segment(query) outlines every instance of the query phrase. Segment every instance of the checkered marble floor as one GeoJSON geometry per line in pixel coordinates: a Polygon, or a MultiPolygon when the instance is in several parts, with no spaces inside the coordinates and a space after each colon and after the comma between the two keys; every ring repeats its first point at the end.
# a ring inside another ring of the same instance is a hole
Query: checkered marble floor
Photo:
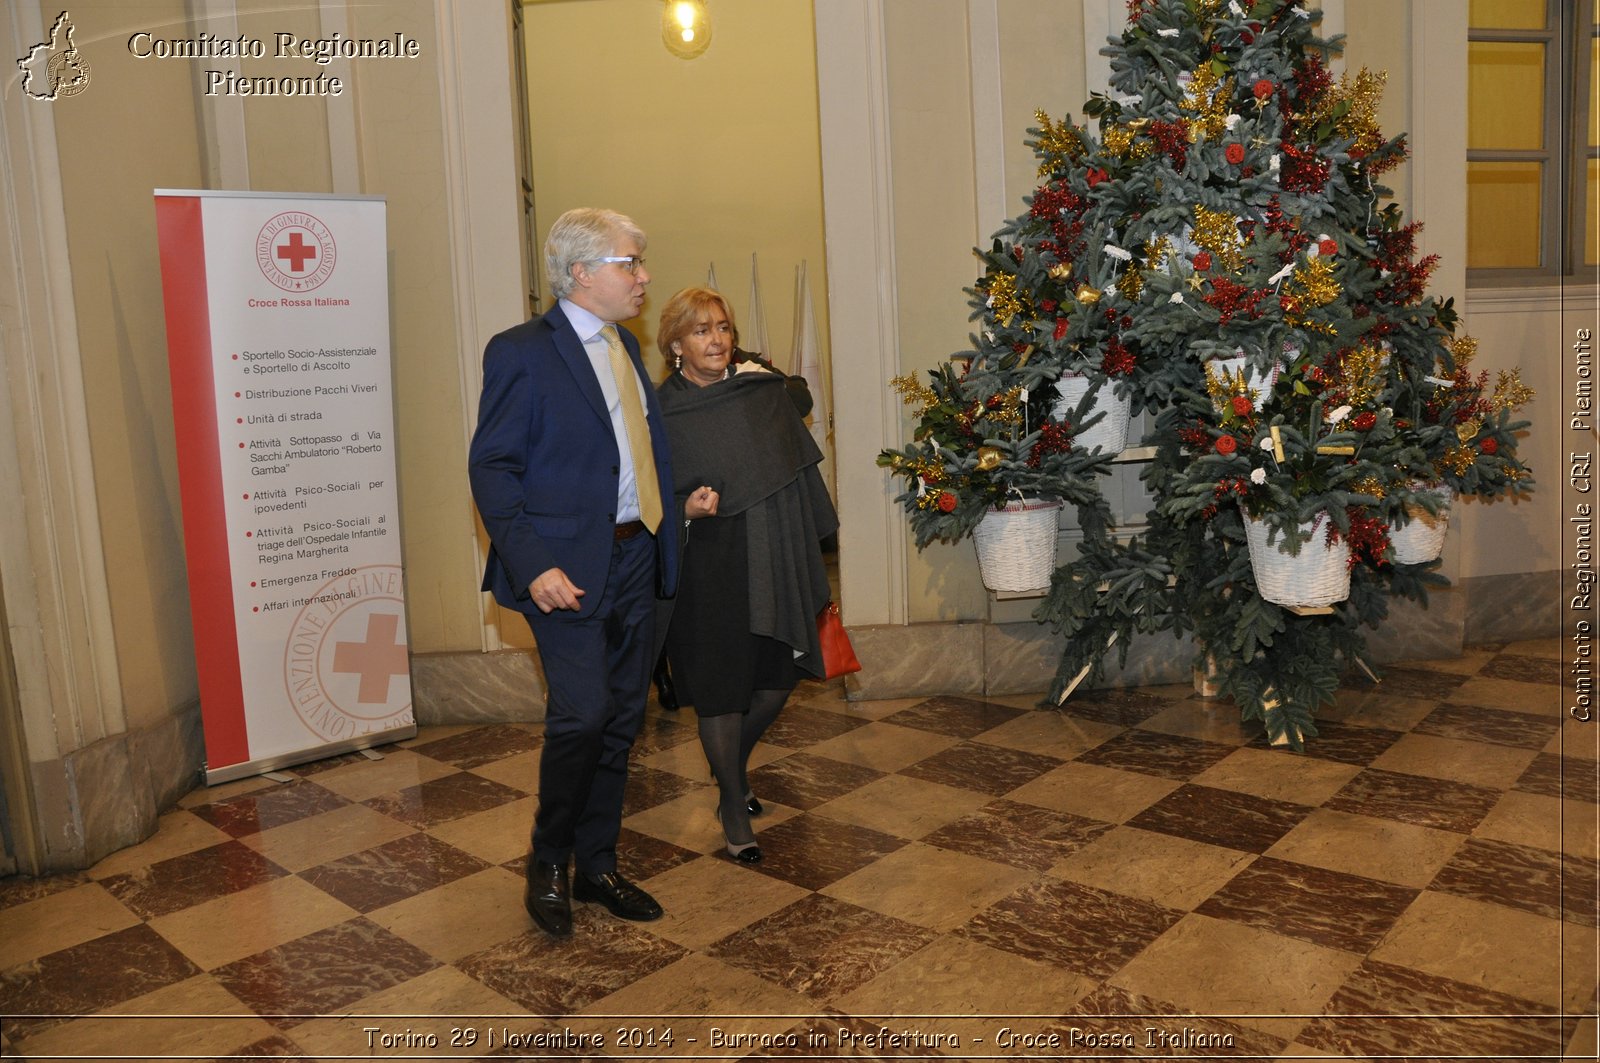
{"type": "Polygon", "coordinates": [[[372,760],[355,754],[295,769],[291,783],[249,780],[192,792],[146,841],[81,874],[0,881],[0,1010],[8,1058],[703,1057],[1087,1058],[1096,1056],[1595,1057],[1597,993],[1596,728],[1565,717],[1558,640],[1475,647],[1463,658],[1396,666],[1378,686],[1352,679],[1303,755],[1267,747],[1231,708],[1179,686],[1077,693],[1062,712],[1036,709],[1037,697],[935,697],[849,704],[838,685],[803,685],[757,751],[752,781],[768,812],[755,821],[766,860],[752,869],[722,856],[692,714],[652,710],[634,753],[621,866],[666,906],[662,921],[637,925],[577,904],[575,938],[555,943],[534,928],[521,906],[521,878],[542,743],[537,724],[430,728],[372,760]]]}

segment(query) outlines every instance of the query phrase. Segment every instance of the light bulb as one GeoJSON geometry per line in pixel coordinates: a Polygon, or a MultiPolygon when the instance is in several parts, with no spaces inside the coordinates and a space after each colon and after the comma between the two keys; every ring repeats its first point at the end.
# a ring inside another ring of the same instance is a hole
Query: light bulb
{"type": "Polygon", "coordinates": [[[662,16],[662,33],[664,45],[672,54],[684,59],[692,59],[704,53],[711,43],[712,31],[709,13],[704,0],[664,0],[662,16]]]}

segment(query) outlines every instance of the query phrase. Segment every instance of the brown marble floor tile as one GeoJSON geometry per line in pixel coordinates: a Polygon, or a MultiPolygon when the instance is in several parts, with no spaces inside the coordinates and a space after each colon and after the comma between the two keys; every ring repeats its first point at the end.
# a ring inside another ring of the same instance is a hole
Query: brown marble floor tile
{"type": "Polygon", "coordinates": [[[1424,1055],[1450,1057],[1557,1057],[1564,1042],[1561,1021],[1543,1005],[1395,965],[1371,960],[1362,964],[1326,1005],[1322,1016],[1311,1021],[1298,1035],[1298,1040],[1313,1047],[1345,1055],[1376,1057],[1424,1055]]]}
{"type": "Polygon", "coordinates": [[[631,749],[630,757],[636,760],[698,740],[696,717],[691,709],[682,709],[672,712],[648,713],[631,749]]]}
{"type": "Polygon", "coordinates": [[[804,752],[797,752],[749,771],[750,786],[765,801],[773,801],[796,808],[810,809],[846,794],[881,777],[883,773],[871,768],[834,760],[804,752]]]}
{"type": "Polygon", "coordinates": [[[1540,752],[1514,785],[1516,790],[1552,797],[1596,803],[1600,803],[1600,772],[1595,761],[1580,759],[1564,758],[1556,754],[1540,752]]]}
{"type": "Polygon", "coordinates": [[[1375,769],[1366,769],[1324,804],[1327,808],[1367,816],[1390,819],[1464,833],[1472,831],[1496,803],[1501,792],[1482,787],[1375,769]]]}
{"type": "Polygon", "coordinates": [[[543,745],[543,734],[525,725],[505,724],[493,724],[411,746],[411,752],[463,769],[473,768],[505,757],[538,749],[543,745]]]}
{"type": "Polygon", "coordinates": [[[1073,882],[1046,879],[1032,883],[988,907],[953,933],[988,946],[1094,978],[1106,979],[1175,924],[1183,913],[1141,900],[1073,882]]]}
{"type": "Polygon", "coordinates": [[[1487,838],[1469,838],[1429,885],[1430,889],[1592,926],[1600,925],[1600,916],[1595,911],[1596,861],[1487,838]]]}
{"type": "Polygon", "coordinates": [[[199,1063],[248,1063],[248,1061],[263,1058],[290,1058],[307,1059],[303,1051],[289,1036],[280,1033],[240,1047],[232,1055],[219,1057],[199,1063]]]}
{"type": "Polygon", "coordinates": [[[1494,657],[1478,672],[1482,676],[1521,682],[1560,685],[1566,677],[1560,659],[1532,656],[1521,656],[1507,651],[1494,657]]]}
{"type": "Polygon", "coordinates": [[[1072,717],[1125,727],[1134,727],[1170,709],[1173,701],[1136,690],[1122,689],[1098,689],[1075,692],[1058,710],[1072,717]]]}
{"type": "Polygon", "coordinates": [[[40,877],[17,875],[0,878],[0,911],[59,893],[74,889],[91,881],[89,874],[81,870],[40,877]]]}
{"type": "MultiPolygon", "coordinates": [[[[1466,681],[1469,677],[1436,671],[1411,668],[1400,665],[1380,671],[1381,684],[1379,688],[1384,695],[1438,700],[1446,698],[1466,681]]],[[[1345,692],[1342,687],[1338,695],[1343,698],[1345,692]]]]}
{"type": "Polygon", "coordinates": [[[1326,869],[1261,856],[1194,910],[1200,914],[1256,927],[1323,946],[1363,954],[1375,946],[1420,891],[1326,869]]]}
{"type": "Polygon", "coordinates": [[[103,880],[102,885],[133,912],[146,919],[175,912],[286,875],[288,871],[238,841],[232,841],[161,861],[137,872],[115,875],[103,880]]]}
{"type": "Polygon", "coordinates": [[[936,932],[820,894],[804,898],[718,941],[708,951],[710,955],[817,1001],[828,1003],[854,990],[934,940],[936,932]]]}
{"type": "Polygon", "coordinates": [[[624,817],[658,806],[701,788],[704,784],[672,772],[655,769],[635,762],[629,765],[628,778],[624,794],[624,817]]]}
{"type": "Polygon", "coordinates": [[[415,834],[302,871],[299,876],[357,911],[367,913],[486,869],[489,864],[426,834],[415,834]]]}
{"type": "Polygon", "coordinates": [[[863,827],[842,823],[819,816],[803,814],[773,825],[758,827],[757,838],[763,853],[763,861],[751,866],[758,872],[812,890],[818,890],[903,847],[907,840],[863,827]]]}
{"type": "Polygon", "coordinates": [[[1230,700],[1192,696],[1171,700],[1166,708],[1140,723],[1139,729],[1224,745],[1236,748],[1247,743],[1260,732],[1259,723],[1243,721],[1236,705],[1230,700]]]}
{"type": "Polygon", "coordinates": [[[965,741],[901,770],[900,774],[925,781],[997,796],[1003,795],[1032,781],[1063,763],[1055,758],[975,741],[965,741]]]}
{"type": "Polygon", "coordinates": [[[213,974],[223,986],[261,1016],[286,1030],[308,1017],[329,1013],[439,966],[438,960],[365,918],[356,918],[218,968],[213,974]]]}
{"type": "Polygon", "coordinates": [[[1255,853],[1264,852],[1310,813],[1311,807],[1287,802],[1267,800],[1248,794],[1188,783],[1126,822],[1129,826],[1255,853]]]}
{"type": "Polygon", "coordinates": [[[1356,727],[1372,727],[1393,731],[1406,732],[1435,708],[1437,700],[1386,694],[1381,687],[1362,690],[1340,689],[1335,703],[1320,705],[1315,713],[1318,728],[1326,721],[1336,721],[1356,727]]]}
{"type": "Polygon", "coordinates": [[[762,741],[792,749],[804,749],[810,746],[848,733],[870,722],[864,719],[796,703],[790,701],[762,737],[762,741]]]}
{"type": "MultiPolygon", "coordinates": [[[[1299,754],[1281,748],[1277,751],[1290,756],[1304,756],[1356,766],[1365,767],[1403,737],[1401,732],[1373,726],[1357,726],[1335,720],[1319,718],[1314,722],[1319,735],[1306,741],[1305,753],[1299,754]]],[[[1251,740],[1253,746],[1262,747],[1269,746],[1265,734],[1259,734],[1251,740]]]]}
{"type": "Polygon", "coordinates": [[[1542,749],[1559,730],[1560,720],[1546,715],[1537,715],[1502,709],[1488,709],[1444,702],[1416,726],[1415,733],[1433,735],[1468,741],[1486,742],[1535,750],[1542,749]]]}
{"type": "Polygon", "coordinates": [[[199,968],[149,926],[140,924],[44,956],[24,966],[0,971],[0,1013],[6,1016],[7,1035],[19,1042],[43,1029],[54,1026],[67,1017],[93,1013],[202,973],[199,968]]]}
{"type": "Polygon", "coordinates": [[[346,799],[310,781],[299,780],[273,788],[191,808],[194,814],[235,837],[256,833],[312,816],[332,811],[349,803],[346,799]]]}
{"type": "Polygon", "coordinates": [[[422,829],[528,797],[527,793],[468,772],[462,771],[395,792],[372,798],[363,803],[383,814],[422,829]]]}
{"type": "Polygon", "coordinates": [[[883,718],[883,722],[899,726],[920,729],[962,739],[970,739],[1008,722],[1029,711],[991,702],[956,696],[941,696],[928,699],[912,707],[883,718]]]}
{"type": "Polygon", "coordinates": [[[1166,1000],[1135,993],[1107,983],[1080,999],[1056,1026],[1068,1032],[1067,1048],[1072,1049],[1070,1030],[1077,1028],[1086,1040],[1092,1035],[1124,1035],[1132,1038],[1131,1053],[1137,1052],[1153,1058],[1166,1056],[1275,1057],[1287,1046],[1284,1039],[1228,1019],[1196,1014],[1166,1000]]]}
{"type": "MultiPolygon", "coordinates": [[[[642,881],[699,858],[702,854],[624,827],[620,831],[617,846],[617,860],[619,869],[631,880],[642,881]]],[[[519,874],[524,870],[525,864],[519,861],[515,867],[519,874]]]]}
{"type": "Polygon", "coordinates": [[[1035,872],[1045,871],[1114,828],[1110,824],[1063,812],[1001,798],[924,837],[926,844],[1035,872]]]}
{"type": "Polygon", "coordinates": [[[595,904],[574,904],[574,936],[556,940],[536,929],[455,962],[455,967],[534,1014],[559,1015],[574,1012],[655,971],[666,967],[687,954],[683,948],[649,932],[644,925],[617,919],[595,904]]]}
{"type": "Polygon", "coordinates": [[[1185,781],[1226,759],[1234,751],[1235,747],[1140,729],[1130,729],[1075,757],[1077,762],[1185,781]]]}

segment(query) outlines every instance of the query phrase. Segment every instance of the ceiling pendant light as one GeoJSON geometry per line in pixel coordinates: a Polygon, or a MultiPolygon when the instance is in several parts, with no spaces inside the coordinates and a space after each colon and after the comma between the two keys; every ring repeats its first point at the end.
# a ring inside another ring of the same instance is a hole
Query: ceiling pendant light
{"type": "Polygon", "coordinates": [[[710,16],[704,0],[664,0],[662,16],[662,31],[663,41],[668,51],[682,59],[693,59],[707,50],[711,41],[712,31],[710,16]]]}

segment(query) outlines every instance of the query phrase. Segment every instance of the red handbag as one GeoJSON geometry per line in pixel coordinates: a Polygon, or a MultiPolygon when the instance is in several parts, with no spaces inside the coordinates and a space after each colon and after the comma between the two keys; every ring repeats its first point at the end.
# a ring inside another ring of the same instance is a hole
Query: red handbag
{"type": "Polygon", "coordinates": [[[855,654],[841,619],[837,603],[831,602],[817,616],[817,632],[825,679],[832,679],[861,670],[861,665],[855,654]]]}

